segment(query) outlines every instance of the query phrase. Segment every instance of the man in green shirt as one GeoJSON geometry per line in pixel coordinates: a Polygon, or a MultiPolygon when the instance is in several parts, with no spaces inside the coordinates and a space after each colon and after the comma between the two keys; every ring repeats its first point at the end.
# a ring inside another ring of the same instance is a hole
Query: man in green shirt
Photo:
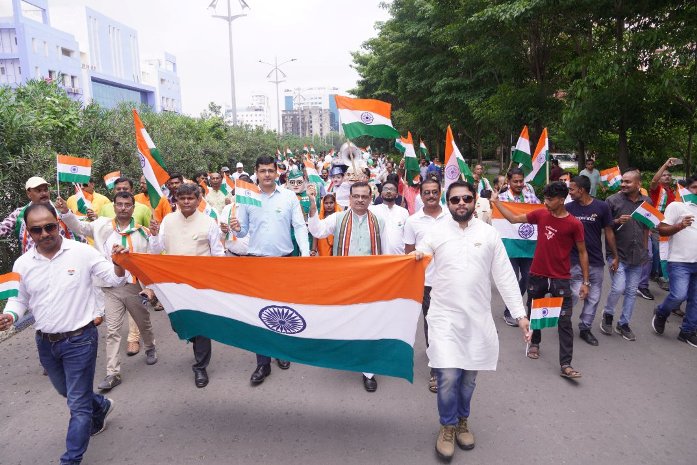
{"type": "MultiPolygon", "coordinates": [[[[136,202],[133,214],[132,216],[136,223],[149,228],[152,212],[146,205],[136,202]]],[[[134,195],[133,188],[133,182],[128,178],[124,177],[120,177],[115,181],[114,188],[114,194],[121,192],[127,192],[134,195]]],[[[115,218],[114,204],[112,202],[102,207],[99,217],[100,216],[111,218],[115,218]]]]}

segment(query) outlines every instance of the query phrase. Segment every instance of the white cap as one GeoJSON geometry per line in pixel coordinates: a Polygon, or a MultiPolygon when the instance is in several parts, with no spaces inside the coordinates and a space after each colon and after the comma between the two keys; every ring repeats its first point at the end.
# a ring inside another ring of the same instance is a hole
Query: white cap
{"type": "Polygon", "coordinates": [[[238,162],[236,165],[236,168],[243,168],[243,164],[242,162],[238,162]]]}
{"type": "Polygon", "coordinates": [[[49,183],[44,179],[41,177],[35,176],[28,179],[25,184],[25,190],[36,188],[43,185],[48,185],[49,183]]]}

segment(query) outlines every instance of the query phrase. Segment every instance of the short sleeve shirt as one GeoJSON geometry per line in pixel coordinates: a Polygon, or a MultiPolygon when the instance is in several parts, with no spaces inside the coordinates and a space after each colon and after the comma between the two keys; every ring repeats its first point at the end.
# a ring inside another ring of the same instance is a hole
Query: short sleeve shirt
{"type": "Polygon", "coordinates": [[[570,252],[577,242],[584,242],[584,229],[582,224],[577,218],[570,214],[562,218],[555,217],[545,209],[539,209],[527,214],[527,223],[538,225],[538,241],[530,272],[535,275],[557,279],[570,279],[570,252]]]}
{"type": "MultiPolygon", "coordinates": [[[[697,225],[697,221],[686,228],[670,236],[668,261],[672,262],[689,263],[697,263],[697,225]]],[[[697,205],[691,203],[673,202],[666,209],[663,223],[673,225],[681,222],[684,216],[691,215],[697,219],[697,205]]]]}
{"type": "MultiPolygon", "coordinates": [[[[593,199],[591,203],[585,206],[576,201],[573,201],[565,205],[566,210],[580,221],[583,225],[585,242],[590,266],[605,266],[603,253],[602,240],[602,232],[604,228],[613,224],[613,218],[609,207],[603,200],[593,199]]],[[[571,254],[571,263],[575,264],[579,264],[578,251],[574,245],[571,254]]]]}

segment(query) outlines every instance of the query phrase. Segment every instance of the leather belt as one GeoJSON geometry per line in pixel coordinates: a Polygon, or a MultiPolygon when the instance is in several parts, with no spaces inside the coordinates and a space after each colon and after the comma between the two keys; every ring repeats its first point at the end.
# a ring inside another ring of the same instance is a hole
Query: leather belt
{"type": "Polygon", "coordinates": [[[92,321],[86,325],[78,329],[71,331],[59,333],[45,333],[39,330],[35,333],[43,339],[53,343],[61,341],[70,337],[79,335],[83,334],[85,330],[95,325],[92,321]]]}

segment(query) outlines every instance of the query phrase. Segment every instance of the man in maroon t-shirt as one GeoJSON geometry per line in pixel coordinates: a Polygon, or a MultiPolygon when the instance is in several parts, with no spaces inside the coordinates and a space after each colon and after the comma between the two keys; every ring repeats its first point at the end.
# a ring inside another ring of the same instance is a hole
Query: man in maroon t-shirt
{"type": "MultiPolygon", "coordinates": [[[[579,291],[579,298],[583,299],[587,296],[590,284],[589,279],[588,257],[584,240],[584,229],[582,223],[565,209],[564,202],[568,194],[568,187],[562,182],[553,182],[546,186],[543,192],[546,210],[541,209],[525,214],[514,214],[498,201],[493,201],[506,219],[512,223],[529,223],[538,225],[538,235],[537,244],[531,268],[528,289],[528,315],[530,315],[532,299],[542,298],[548,293],[553,297],[563,297],[562,308],[558,322],[559,344],[559,355],[562,377],[579,378],[582,374],[571,366],[573,351],[573,332],[571,318],[573,304],[570,283],[570,257],[572,248],[576,245],[583,277],[583,281],[579,291]]],[[[539,356],[539,346],[541,339],[541,330],[534,330],[527,356],[536,360],[539,356]]]]}

